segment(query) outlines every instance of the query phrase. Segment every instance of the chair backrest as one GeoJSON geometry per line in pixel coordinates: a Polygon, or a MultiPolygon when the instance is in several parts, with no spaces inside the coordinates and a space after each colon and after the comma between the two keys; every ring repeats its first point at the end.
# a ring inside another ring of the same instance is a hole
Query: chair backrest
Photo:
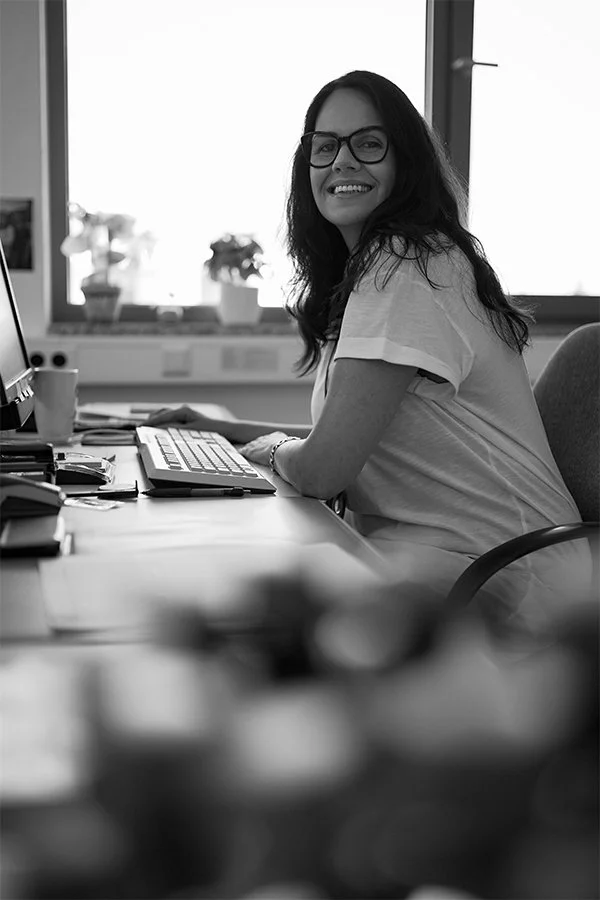
{"type": "Polygon", "coordinates": [[[553,455],[564,480],[576,503],[584,521],[600,521],[600,322],[578,327],[565,338],[548,361],[534,386],[534,392],[553,455]]]}

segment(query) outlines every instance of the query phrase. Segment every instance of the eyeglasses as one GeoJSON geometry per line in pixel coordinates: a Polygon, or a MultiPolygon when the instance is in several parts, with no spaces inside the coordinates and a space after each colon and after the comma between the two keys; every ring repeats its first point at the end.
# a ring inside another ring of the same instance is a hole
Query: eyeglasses
{"type": "Polygon", "coordinates": [[[342,145],[347,144],[354,158],[361,163],[374,164],[383,161],[388,151],[389,145],[389,140],[386,130],[379,126],[370,126],[359,129],[348,136],[341,137],[333,133],[320,131],[310,132],[303,135],[300,142],[303,154],[310,166],[317,168],[324,168],[332,164],[337,157],[342,145]]]}

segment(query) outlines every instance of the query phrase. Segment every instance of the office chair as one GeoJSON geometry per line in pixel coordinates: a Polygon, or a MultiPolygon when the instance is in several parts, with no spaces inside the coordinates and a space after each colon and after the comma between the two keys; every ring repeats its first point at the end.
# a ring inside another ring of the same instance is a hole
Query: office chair
{"type": "Polygon", "coordinates": [[[564,339],[551,357],[534,385],[534,393],[552,452],[562,476],[577,505],[583,521],[542,528],[507,541],[484,554],[467,568],[453,585],[447,599],[448,607],[467,605],[486,581],[504,567],[530,553],[562,542],[584,538],[590,541],[593,560],[593,584],[597,584],[600,544],[600,322],[578,327],[564,339]]]}

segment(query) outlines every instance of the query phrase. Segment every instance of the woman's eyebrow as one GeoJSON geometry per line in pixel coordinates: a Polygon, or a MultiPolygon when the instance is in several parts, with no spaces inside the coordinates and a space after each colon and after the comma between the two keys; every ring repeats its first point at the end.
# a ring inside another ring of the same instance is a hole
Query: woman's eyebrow
{"type": "Polygon", "coordinates": [[[360,131],[372,129],[377,128],[385,128],[381,125],[368,124],[370,125],[361,126],[345,134],[340,133],[330,129],[325,129],[321,128],[315,129],[314,133],[319,133],[332,135],[338,137],[347,137],[360,131]]]}

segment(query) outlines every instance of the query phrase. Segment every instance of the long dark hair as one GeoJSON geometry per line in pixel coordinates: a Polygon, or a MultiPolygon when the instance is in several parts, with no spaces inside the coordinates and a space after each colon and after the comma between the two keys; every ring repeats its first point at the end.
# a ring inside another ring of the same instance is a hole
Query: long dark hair
{"type": "MultiPolygon", "coordinates": [[[[458,246],[472,265],[478,297],[499,337],[520,354],[529,341],[529,326],[533,319],[531,311],[506,295],[478,240],[462,223],[466,221],[465,191],[438,138],[401,89],[384,77],[367,71],[353,71],[325,85],[311,102],[305,118],[304,133],[315,130],[317,117],[326,99],[337,89],[356,89],[371,101],[389,135],[397,160],[401,160],[391,195],[374,210],[364,223],[358,244],[350,253],[337,227],[327,221],[318,210],[311,189],[309,166],[298,145],[293,161],[291,183],[286,209],[287,249],[294,266],[288,310],[297,321],[305,349],[296,366],[305,374],[317,365],[324,343],[336,335],[350,293],[379,256],[396,256],[398,265],[406,258],[414,260],[433,288],[439,287],[427,276],[428,257],[458,246]]],[[[386,282],[394,270],[393,266],[388,272],[386,282]]]]}

